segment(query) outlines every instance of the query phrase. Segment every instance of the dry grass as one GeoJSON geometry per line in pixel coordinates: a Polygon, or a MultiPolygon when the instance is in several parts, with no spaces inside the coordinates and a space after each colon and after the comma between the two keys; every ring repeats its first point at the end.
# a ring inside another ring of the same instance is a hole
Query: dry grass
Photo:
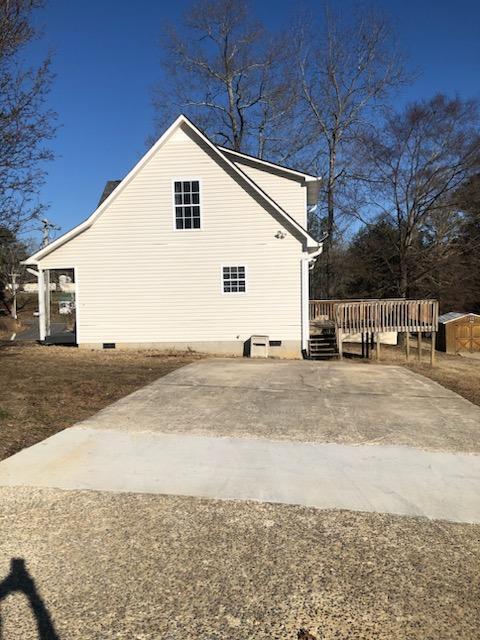
{"type": "MultiPolygon", "coordinates": [[[[480,360],[466,357],[436,352],[435,364],[432,368],[429,363],[430,353],[430,346],[425,340],[425,346],[422,352],[423,363],[418,363],[418,349],[411,347],[410,362],[406,363],[404,350],[399,347],[382,345],[380,364],[401,365],[432,380],[457,393],[480,407],[480,360]]],[[[360,345],[348,344],[345,350],[347,354],[360,355],[360,345]]],[[[369,361],[376,363],[375,359],[369,361]]],[[[364,359],[358,362],[366,362],[364,359]]]]}
{"type": "Polygon", "coordinates": [[[53,434],[91,415],[107,405],[148,383],[200,357],[194,354],[170,355],[156,351],[89,351],[65,347],[44,347],[28,344],[8,343],[0,346],[0,427],[2,436],[0,440],[0,460],[53,434]]]}
{"type": "Polygon", "coordinates": [[[2,316],[0,319],[0,340],[8,340],[13,334],[18,332],[22,328],[22,324],[10,317],[6,316],[2,316]]]}

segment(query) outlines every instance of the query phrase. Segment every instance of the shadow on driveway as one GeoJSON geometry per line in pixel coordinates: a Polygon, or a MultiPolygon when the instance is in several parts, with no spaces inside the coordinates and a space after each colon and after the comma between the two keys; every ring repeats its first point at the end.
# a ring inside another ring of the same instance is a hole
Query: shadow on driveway
{"type": "MultiPolygon", "coordinates": [[[[27,569],[23,558],[11,558],[10,572],[0,584],[0,602],[13,593],[21,593],[25,595],[35,619],[38,635],[38,640],[60,640],[60,636],[56,632],[53,621],[47,608],[36,587],[35,582],[27,569]]],[[[2,624],[1,612],[0,615],[0,639],[3,639],[2,624]]]]}

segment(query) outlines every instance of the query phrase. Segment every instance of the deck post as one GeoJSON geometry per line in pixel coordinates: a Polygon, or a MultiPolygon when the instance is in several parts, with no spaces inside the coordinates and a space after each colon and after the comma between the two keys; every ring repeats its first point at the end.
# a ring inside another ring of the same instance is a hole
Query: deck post
{"type": "Polygon", "coordinates": [[[341,328],[337,328],[337,339],[339,358],[342,359],[343,359],[343,344],[342,335],[340,329],[341,328]]]}
{"type": "Polygon", "coordinates": [[[421,362],[422,343],[422,336],[421,331],[418,331],[417,335],[418,351],[418,361],[421,362]]]}
{"type": "Polygon", "coordinates": [[[361,353],[362,359],[365,358],[365,336],[364,332],[361,332],[361,353]]]}
{"type": "Polygon", "coordinates": [[[432,330],[431,337],[431,346],[430,361],[430,365],[434,367],[435,359],[436,338],[436,332],[432,330]]]}
{"type": "Polygon", "coordinates": [[[410,359],[410,332],[407,330],[405,333],[405,338],[406,358],[407,363],[410,359]]]}
{"type": "Polygon", "coordinates": [[[380,343],[380,334],[378,331],[376,334],[376,360],[379,361],[380,359],[380,348],[381,350],[380,343]]]}

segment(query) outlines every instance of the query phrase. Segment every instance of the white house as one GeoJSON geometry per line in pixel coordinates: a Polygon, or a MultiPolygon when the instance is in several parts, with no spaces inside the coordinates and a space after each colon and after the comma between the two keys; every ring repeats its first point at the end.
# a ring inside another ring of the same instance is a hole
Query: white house
{"type": "Polygon", "coordinates": [[[87,220],[33,255],[26,262],[38,271],[41,340],[48,336],[48,296],[45,285],[52,269],[73,269],[76,301],[76,341],[80,348],[189,348],[213,353],[242,354],[252,335],[268,335],[271,355],[298,357],[307,346],[309,335],[309,265],[321,251],[321,245],[307,233],[307,207],[317,202],[319,181],[317,177],[264,161],[215,145],[182,114],[100,205],[87,220]]]}

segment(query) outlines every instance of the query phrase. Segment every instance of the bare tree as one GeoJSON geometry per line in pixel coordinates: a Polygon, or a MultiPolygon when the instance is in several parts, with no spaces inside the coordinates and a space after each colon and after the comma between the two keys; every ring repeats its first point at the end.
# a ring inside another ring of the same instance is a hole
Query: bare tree
{"type": "Polygon", "coordinates": [[[378,110],[383,105],[390,92],[405,81],[401,57],[396,49],[392,33],[387,21],[382,15],[371,10],[359,8],[353,17],[343,17],[327,8],[320,26],[303,18],[295,30],[295,82],[300,94],[304,136],[309,143],[308,152],[318,172],[324,176],[323,189],[325,216],[323,230],[328,234],[319,268],[325,270],[323,293],[324,297],[332,297],[332,266],[331,255],[338,218],[344,204],[341,200],[341,192],[351,177],[351,166],[354,155],[352,144],[359,132],[374,124],[378,110]]]}
{"type": "Polygon", "coordinates": [[[38,194],[45,177],[44,162],[53,158],[46,142],[53,137],[55,115],[45,104],[51,82],[50,58],[45,59],[37,68],[25,66],[20,57],[23,49],[37,36],[31,24],[32,12],[43,4],[40,0],[0,0],[0,226],[10,229],[16,235],[26,223],[39,216],[43,207],[38,201],[38,194]]]}
{"type": "Polygon", "coordinates": [[[180,32],[171,26],[165,35],[163,47],[165,76],[160,85],[154,89],[153,100],[158,128],[163,127],[166,120],[172,118],[172,111],[182,111],[195,120],[214,141],[238,151],[245,151],[261,157],[266,156],[285,159],[301,140],[292,131],[290,118],[294,102],[294,94],[282,70],[285,48],[279,38],[274,42],[259,22],[250,18],[251,8],[245,0],[200,0],[188,8],[180,32]]]}
{"type": "Polygon", "coordinates": [[[25,266],[20,262],[28,257],[28,244],[19,240],[11,230],[5,227],[0,226],[0,305],[13,315],[11,301],[14,294],[15,279],[18,285],[25,273],[25,266]]]}
{"type": "Polygon", "coordinates": [[[457,246],[456,241],[459,229],[459,210],[455,201],[460,189],[479,168],[480,153],[479,116],[477,102],[470,100],[450,99],[438,94],[433,99],[408,105],[401,113],[387,113],[384,126],[365,135],[359,146],[359,171],[363,171],[365,192],[364,207],[365,217],[382,214],[396,228],[396,247],[399,265],[398,293],[406,298],[414,288],[428,279],[434,281],[435,269],[440,269],[442,262],[448,259],[457,246]]]}

